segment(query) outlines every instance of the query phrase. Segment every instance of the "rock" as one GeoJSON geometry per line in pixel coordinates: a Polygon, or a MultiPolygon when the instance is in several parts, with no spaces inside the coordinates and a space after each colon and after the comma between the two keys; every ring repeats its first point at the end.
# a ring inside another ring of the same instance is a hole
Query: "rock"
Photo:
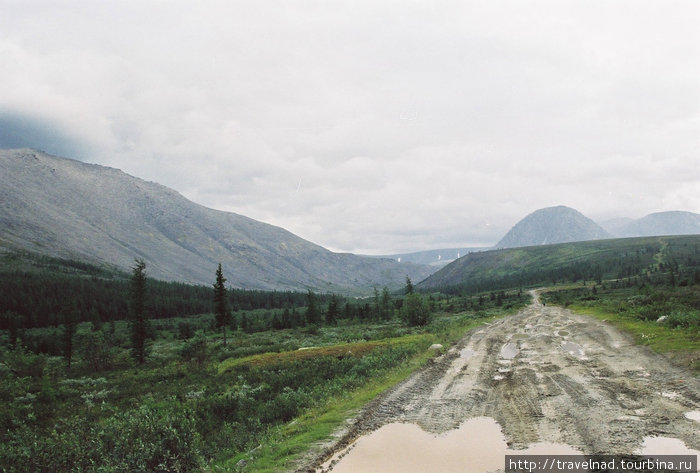
{"type": "Polygon", "coordinates": [[[429,350],[434,351],[439,351],[443,349],[443,345],[441,344],[432,344],[429,348],[429,350]]]}
{"type": "Polygon", "coordinates": [[[664,322],[667,318],[668,317],[664,315],[664,316],[659,317],[656,321],[658,323],[664,322]]]}

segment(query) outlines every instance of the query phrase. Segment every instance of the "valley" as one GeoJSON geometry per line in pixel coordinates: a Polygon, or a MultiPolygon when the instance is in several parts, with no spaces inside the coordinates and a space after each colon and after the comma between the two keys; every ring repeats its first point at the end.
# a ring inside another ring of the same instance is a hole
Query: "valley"
{"type": "Polygon", "coordinates": [[[5,471],[212,471],[259,472],[305,471],[387,471],[458,471],[471,458],[498,459],[498,464],[471,465],[469,471],[496,471],[506,452],[626,453],[698,450],[700,343],[700,243],[698,215],[687,212],[661,212],[606,230],[577,211],[563,206],[542,209],[525,217],[499,242],[500,249],[461,247],[373,257],[331,252],[280,228],[236,214],[204,208],[168,188],[111,169],[23,149],[0,151],[0,462],[5,471]],[[219,262],[228,284],[212,299],[213,272],[219,262]],[[136,267],[146,267],[145,291],[135,291],[136,267]],[[371,451],[371,445],[400,452],[396,457],[371,451]],[[474,449],[488,433],[489,452],[474,449]]]}

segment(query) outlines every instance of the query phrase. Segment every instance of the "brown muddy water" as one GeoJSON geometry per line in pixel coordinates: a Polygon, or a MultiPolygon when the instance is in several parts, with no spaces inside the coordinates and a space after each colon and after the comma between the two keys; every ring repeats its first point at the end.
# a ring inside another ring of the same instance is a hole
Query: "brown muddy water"
{"type": "Polygon", "coordinates": [[[509,450],[500,426],[492,417],[480,417],[467,420],[457,429],[438,435],[426,432],[415,424],[401,423],[388,424],[357,441],[325,463],[318,472],[330,471],[336,473],[422,473],[434,471],[444,473],[484,473],[504,469],[505,454],[580,454],[581,452],[567,445],[546,442],[536,443],[524,450],[509,450]]]}

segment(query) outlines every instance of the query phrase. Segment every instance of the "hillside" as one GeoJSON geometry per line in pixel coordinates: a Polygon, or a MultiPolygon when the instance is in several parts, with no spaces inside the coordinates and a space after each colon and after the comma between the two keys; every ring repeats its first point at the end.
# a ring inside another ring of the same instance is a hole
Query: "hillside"
{"type": "Polygon", "coordinates": [[[559,282],[570,282],[583,280],[594,281],[635,277],[651,278],[660,269],[659,265],[670,265],[671,274],[680,283],[700,277],[700,236],[670,236],[603,240],[495,250],[470,254],[451,263],[417,285],[420,290],[439,290],[447,292],[470,292],[553,284],[559,282]]]}
{"type": "Polygon", "coordinates": [[[218,261],[222,263],[229,284],[239,288],[260,289],[288,289],[350,292],[375,286],[399,287],[409,277],[419,281],[431,272],[430,267],[331,252],[278,227],[262,223],[238,214],[213,210],[191,202],[172,189],[128,175],[120,170],[53,156],[31,149],[0,150],[0,249],[23,250],[45,255],[107,265],[128,270],[136,258],[145,259],[149,277],[171,281],[211,284],[218,261]]]}
{"type": "Polygon", "coordinates": [[[622,237],[653,236],[656,235],[677,235],[700,234],[700,214],[682,211],[669,211],[653,213],[641,218],[627,223],[617,230],[616,234],[622,237]]]}
{"type": "Polygon", "coordinates": [[[545,245],[558,243],[604,239],[612,236],[593,221],[574,209],[564,206],[557,206],[538,210],[528,215],[519,222],[496,244],[496,248],[512,248],[535,245],[545,245]]]}

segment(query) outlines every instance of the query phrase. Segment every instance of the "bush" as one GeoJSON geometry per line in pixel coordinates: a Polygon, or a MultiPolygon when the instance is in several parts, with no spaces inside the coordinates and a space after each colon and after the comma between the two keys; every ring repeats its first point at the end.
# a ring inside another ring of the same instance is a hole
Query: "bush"
{"type": "Polygon", "coordinates": [[[664,323],[671,327],[682,327],[687,328],[700,326],[700,313],[697,311],[677,311],[668,315],[664,323]]]}
{"type": "Polygon", "coordinates": [[[409,326],[422,326],[427,324],[430,320],[430,312],[429,308],[422,297],[420,295],[413,293],[415,294],[408,294],[405,298],[401,313],[403,319],[409,326]]]}
{"type": "Polygon", "coordinates": [[[200,462],[200,441],[192,411],[172,398],[159,403],[148,401],[139,408],[110,418],[105,424],[102,434],[103,442],[104,458],[110,467],[107,471],[124,472],[144,471],[153,472],[186,472],[199,471],[200,462]]]}
{"type": "Polygon", "coordinates": [[[74,419],[56,424],[47,435],[40,435],[24,426],[12,431],[6,441],[0,444],[0,461],[5,472],[40,472],[57,471],[90,472],[188,472],[200,471],[199,437],[195,429],[194,418],[190,410],[170,398],[162,403],[147,402],[139,408],[108,418],[103,425],[93,423],[86,419],[74,419]]]}
{"type": "Polygon", "coordinates": [[[46,364],[46,356],[42,354],[34,354],[25,347],[18,345],[7,353],[5,363],[12,373],[19,378],[24,377],[41,378],[44,373],[44,368],[46,364]]]}
{"type": "Polygon", "coordinates": [[[201,366],[206,362],[208,355],[207,339],[200,331],[192,340],[185,342],[184,346],[180,350],[179,354],[182,359],[186,361],[191,361],[196,363],[201,366]]]}

